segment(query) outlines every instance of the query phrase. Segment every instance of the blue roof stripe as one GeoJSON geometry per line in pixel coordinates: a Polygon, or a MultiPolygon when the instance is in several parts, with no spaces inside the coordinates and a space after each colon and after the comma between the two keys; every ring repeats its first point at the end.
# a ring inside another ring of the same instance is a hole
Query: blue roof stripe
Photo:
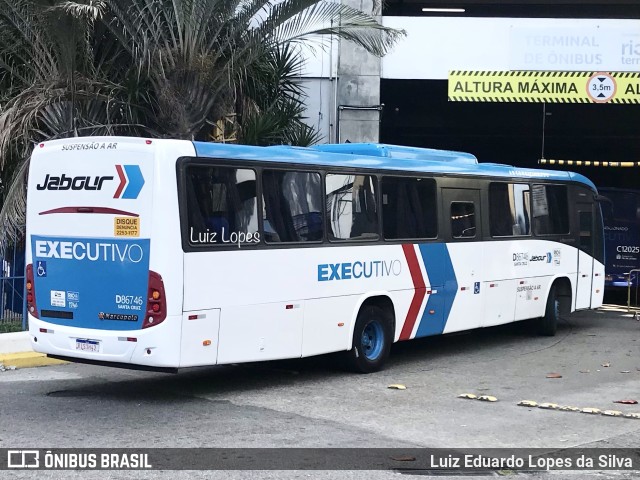
{"type": "Polygon", "coordinates": [[[317,145],[310,147],[312,149],[332,153],[343,153],[355,155],[362,155],[401,159],[430,160],[434,161],[455,162],[474,165],[478,163],[477,158],[473,155],[468,153],[462,152],[424,148],[370,143],[349,143],[347,144],[329,144],[317,145]]]}
{"type": "Polygon", "coordinates": [[[280,162],[327,167],[353,167],[444,174],[452,174],[514,178],[540,179],[562,181],[570,181],[582,183],[596,191],[595,185],[584,176],[571,172],[525,168],[487,163],[471,163],[472,155],[458,152],[438,151],[413,147],[403,147],[374,144],[346,144],[355,151],[363,151],[369,154],[337,153],[344,151],[344,147],[329,145],[313,147],[299,147],[283,146],[263,147],[202,142],[193,142],[197,157],[280,162]],[[361,149],[353,149],[359,145],[361,149]]]}

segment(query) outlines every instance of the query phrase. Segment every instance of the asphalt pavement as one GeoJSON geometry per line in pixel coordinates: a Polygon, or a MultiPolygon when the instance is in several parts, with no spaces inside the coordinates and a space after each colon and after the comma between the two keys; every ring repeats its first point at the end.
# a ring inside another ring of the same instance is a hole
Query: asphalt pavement
{"type": "MultiPolygon", "coordinates": [[[[614,403],[619,400],[640,399],[640,323],[623,308],[606,307],[601,310],[575,313],[563,322],[555,337],[536,337],[527,323],[521,323],[395,344],[386,370],[362,376],[344,371],[340,356],[334,355],[297,360],[187,369],[175,375],[72,364],[0,372],[0,448],[138,448],[175,447],[292,448],[296,447],[375,448],[540,448],[555,450],[574,447],[637,448],[640,443],[640,419],[518,406],[522,399],[583,409],[616,410],[623,414],[640,413],[640,406],[614,403]],[[458,398],[463,393],[496,397],[495,402],[458,398]],[[405,390],[389,389],[392,384],[407,386],[405,390]]],[[[12,478],[399,478],[411,469],[389,471],[345,471],[125,472],[9,472],[12,478]]],[[[593,470],[588,472],[570,471],[539,473],[488,471],[484,477],[507,476],[545,478],[637,478],[638,472],[593,470]]],[[[424,476],[435,476],[437,471],[413,471],[424,476]]]]}

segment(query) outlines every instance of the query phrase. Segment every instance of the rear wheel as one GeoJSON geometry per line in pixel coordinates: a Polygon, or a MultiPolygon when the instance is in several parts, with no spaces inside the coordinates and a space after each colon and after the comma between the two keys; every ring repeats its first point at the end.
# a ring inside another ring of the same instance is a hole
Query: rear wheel
{"type": "Polygon", "coordinates": [[[347,354],[348,361],[350,368],[354,371],[362,373],[371,373],[380,370],[383,366],[389,355],[392,340],[391,321],[387,312],[378,306],[370,305],[362,308],[359,313],[356,322],[353,339],[353,348],[347,354]]]}
{"type": "Polygon", "coordinates": [[[539,335],[548,336],[553,336],[556,334],[558,321],[560,316],[560,300],[557,294],[557,289],[555,285],[553,285],[550,290],[546,305],[544,316],[538,320],[537,331],[539,335]]]}

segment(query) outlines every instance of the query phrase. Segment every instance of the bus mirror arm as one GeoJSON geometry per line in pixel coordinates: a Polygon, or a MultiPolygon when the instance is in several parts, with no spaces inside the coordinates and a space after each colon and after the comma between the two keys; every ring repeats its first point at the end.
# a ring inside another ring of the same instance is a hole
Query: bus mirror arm
{"type": "Polygon", "coordinates": [[[604,195],[596,194],[594,196],[594,201],[601,203],[606,202],[604,203],[608,203],[611,205],[613,204],[612,200],[604,195]]]}

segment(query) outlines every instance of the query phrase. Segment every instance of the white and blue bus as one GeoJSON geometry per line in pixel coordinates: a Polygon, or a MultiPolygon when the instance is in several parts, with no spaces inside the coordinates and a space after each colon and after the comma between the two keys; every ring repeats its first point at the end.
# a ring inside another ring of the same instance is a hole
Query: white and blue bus
{"type": "Polygon", "coordinates": [[[342,351],[355,371],[370,372],[381,369],[394,342],[535,318],[540,334],[554,335],[559,315],[601,306],[604,286],[603,224],[595,186],[579,174],[479,163],[472,154],[376,144],[322,145],[308,148],[243,146],[185,141],[111,137],[66,139],[36,145],[29,173],[27,219],[27,259],[28,319],[33,350],[71,361],[171,371],[183,367],[297,358],[342,351]]]}
{"type": "Polygon", "coordinates": [[[630,287],[638,287],[640,270],[640,191],[628,189],[612,188],[599,188],[600,193],[608,200],[602,204],[605,238],[605,288],[630,287]]]}

